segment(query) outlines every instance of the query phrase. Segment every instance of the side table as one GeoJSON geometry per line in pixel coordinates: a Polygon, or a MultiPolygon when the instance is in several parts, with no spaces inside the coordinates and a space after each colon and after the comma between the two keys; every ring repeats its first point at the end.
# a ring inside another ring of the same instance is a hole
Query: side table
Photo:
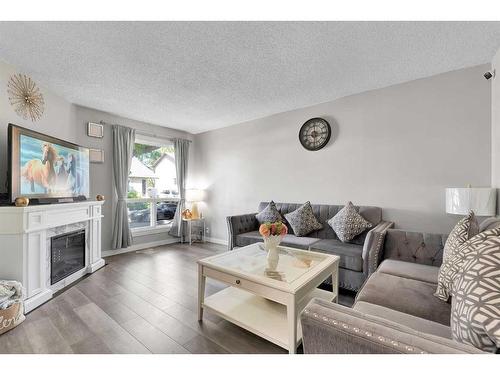
{"type": "MultiPolygon", "coordinates": [[[[203,218],[199,218],[197,219],[182,219],[182,221],[187,223],[187,233],[188,241],[190,245],[194,242],[198,241],[201,242],[205,242],[205,219],[203,218]],[[198,239],[193,239],[193,229],[198,229],[198,239]],[[199,232],[201,229],[201,233],[199,232]],[[195,225],[192,224],[194,223],[195,225]]],[[[184,239],[183,237],[183,241],[184,243],[184,239]]]]}

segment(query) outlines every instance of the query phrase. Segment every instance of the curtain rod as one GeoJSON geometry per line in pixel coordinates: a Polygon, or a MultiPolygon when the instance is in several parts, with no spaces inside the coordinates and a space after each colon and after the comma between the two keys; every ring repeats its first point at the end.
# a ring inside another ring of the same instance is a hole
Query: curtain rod
{"type": "MultiPolygon", "coordinates": [[[[150,137],[166,140],[170,141],[174,141],[176,139],[181,139],[185,140],[189,142],[193,142],[191,140],[184,138],[173,138],[161,136],[158,135],[153,133],[150,133],[139,131],[136,129],[136,134],[137,134],[150,137]]],[[[98,122],[102,125],[108,125],[110,126],[115,125],[119,125],[117,124],[113,124],[103,121],[98,122]]]]}

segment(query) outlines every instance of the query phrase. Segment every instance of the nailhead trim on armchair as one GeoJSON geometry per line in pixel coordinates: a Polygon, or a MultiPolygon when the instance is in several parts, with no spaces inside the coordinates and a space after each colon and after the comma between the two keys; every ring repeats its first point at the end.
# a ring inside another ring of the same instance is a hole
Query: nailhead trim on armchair
{"type": "Polygon", "coordinates": [[[314,317],[315,319],[320,319],[326,323],[332,324],[343,331],[352,333],[358,336],[365,336],[369,338],[375,337],[378,341],[384,344],[389,345],[404,351],[411,353],[428,354],[428,353],[419,348],[399,342],[383,336],[379,335],[375,335],[371,332],[355,326],[350,325],[344,322],[327,317],[310,311],[307,308],[303,310],[303,314],[314,317]]]}

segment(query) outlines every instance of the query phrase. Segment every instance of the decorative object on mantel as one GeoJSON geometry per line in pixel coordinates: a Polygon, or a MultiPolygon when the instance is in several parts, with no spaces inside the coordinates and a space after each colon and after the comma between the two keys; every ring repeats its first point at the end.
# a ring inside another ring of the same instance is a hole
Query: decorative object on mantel
{"type": "Polygon", "coordinates": [[[468,187],[462,188],[446,188],[446,213],[460,215],[467,215],[471,209],[476,216],[494,216],[496,213],[496,197],[497,193],[495,188],[475,188],[470,185],[468,187]]]}
{"type": "Polygon", "coordinates": [[[104,163],[104,151],[100,149],[89,149],[89,161],[92,163],[97,163],[101,164],[104,163]]]}
{"type": "Polygon", "coordinates": [[[182,211],[182,218],[186,220],[191,220],[193,217],[192,212],[188,209],[186,209],[182,211]]]}
{"type": "Polygon", "coordinates": [[[15,200],[15,206],[18,207],[26,207],[28,206],[30,202],[29,198],[25,197],[17,197],[15,200]]]}
{"type": "Polygon", "coordinates": [[[283,237],[287,234],[288,230],[285,224],[279,221],[278,222],[261,224],[259,228],[259,233],[263,236],[264,240],[264,246],[268,254],[267,256],[268,266],[270,270],[276,270],[279,260],[279,252],[278,247],[283,237]]]}
{"type": "Polygon", "coordinates": [[[97,194],[99,195],[96,196],[96,200],[99,201],[104,201],[105,199],[104,195],[97,194]]]}
{"type": "Polygon", "coordinates": [[[310,151],[317,151],[325,147],[328,143],[331,137],[331,128],[329,123],[325,120],[321,118],[312,118],[305,122],[302,126],[299,132],[299,138],[300,142],[304,148],[310,151]]]}
{"type": "Polygon", "coordinates": [[[11,76],[7,85],[7,91],[10,103],[14,108],[15,112],[25,120],[29,119],[34,122],[40,119],[44,112],[44,106],[45,104],[43,95],[39,88],[31,78],[21,73],[11,76]]]}
{"type": "Polygon", "coordinates": [[[104,134],[104,126],[101,124],[96,123],[88,122],[87,129],[87,135],[90,137],[99,138],[103,138],[104,134]]]}

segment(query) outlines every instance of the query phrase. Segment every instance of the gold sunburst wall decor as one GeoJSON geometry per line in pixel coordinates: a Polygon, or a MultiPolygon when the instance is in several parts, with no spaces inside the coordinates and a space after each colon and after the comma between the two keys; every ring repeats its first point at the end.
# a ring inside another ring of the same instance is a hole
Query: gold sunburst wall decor
{"type": "Polygon", "coordinates": [[[15,112],[20,116],[26,120],[30,119],[33,122],[38,120],[43,116],[45,102],[44,101],[44,97],[36,83],[29,77],[23,74],[16,74],[11,76],[8,82],[7,89],[10,103],[14,108],[15,112]]]}

